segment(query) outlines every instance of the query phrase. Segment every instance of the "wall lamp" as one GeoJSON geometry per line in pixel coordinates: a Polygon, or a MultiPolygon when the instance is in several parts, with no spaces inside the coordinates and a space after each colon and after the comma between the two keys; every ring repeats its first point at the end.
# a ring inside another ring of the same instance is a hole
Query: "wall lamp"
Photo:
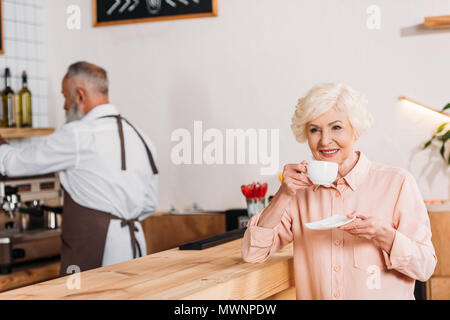
{"type": "Polygon", "coordinates": [[[423,104],[413,100],[404,96],[402,96],[398,98],[401,101],[406,101],[417,106],[421,107],[441,116],[446,116],[444,117],[450,118],[450,115],[446,113],[439,111],[423,104]]]}

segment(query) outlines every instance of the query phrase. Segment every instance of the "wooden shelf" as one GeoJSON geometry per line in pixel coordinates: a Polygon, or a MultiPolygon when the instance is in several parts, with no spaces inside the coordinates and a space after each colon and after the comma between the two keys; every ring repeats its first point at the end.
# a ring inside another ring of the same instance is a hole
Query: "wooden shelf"
{"type": "Polygon", "coordinates": [[[425,27],[430,28],[450,28],[450,15],[446,15],[448,16],[437,16],[425,17],[424,24],[425,27]]]}
{"type": "Polygon", "coordinates": [[[6,139],[11,138],[23,138],[40,136],[44,136],[52,134],[55,130],[54,128],[0,128],[0,136],[6,139]]]}

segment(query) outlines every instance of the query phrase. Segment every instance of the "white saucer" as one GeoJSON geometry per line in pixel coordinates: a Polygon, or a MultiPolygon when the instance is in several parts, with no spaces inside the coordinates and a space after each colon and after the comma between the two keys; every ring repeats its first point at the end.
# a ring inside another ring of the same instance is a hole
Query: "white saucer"
{"type": "Polygon", "coordinates": [[[355,220],[356,216],[351,219],[350,219],[345,216],[341,215],[335,215],[328,218],[321,220],[309,223],[305,223],[306,227],[312,230],[327,230],[339,227],[355,220]]]}

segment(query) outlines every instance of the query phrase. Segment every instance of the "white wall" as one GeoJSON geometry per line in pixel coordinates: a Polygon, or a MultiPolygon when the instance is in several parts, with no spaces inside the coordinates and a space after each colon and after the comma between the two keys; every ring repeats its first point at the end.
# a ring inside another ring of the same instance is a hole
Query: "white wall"
{"type": "Polygon", "coordinates": [[[49,73],[49,98],[50,124],[60,126],[64,120],[60,82],[68,65],[74,61],[89,60],[108,69],[111,80],[111,99],[128,119],[145,130],[157,146],[160,175],[160,209],[169,209],[171,203],[180,209],[195,202],[205,209],[223,209],[246,206],[239,186],[256,180],[269,182],[269,192],[273,194],[280,186],[276,177],[261,177],[258,165],[231,165],[217,166],[195,165],[174,166],[170,159],[170,151],[175,144],[169,139],[176,128],[186,128],[193,132],[193,120],[202,120],[205,128],[257,128],[280,128],[280,170],[284,164],[311,158],[307,147],[296,142],[290,130],[290,121],[297,99],[316,83],[330,81],[344,82],[366,93],[376,124],[357,145],[373,160],[408,169],[415,175],[425,199],[448,199],[450,195],[449,184],[450,171],[438,154],[427,151],[417,153],[416,148],[425,141],[442,120],[398,103],[397,97],[404,95],[439,109],[450,101],[449,81],[450,67],[450,30],[430,32],[417,27],[426,16],[450,14],[450,2],[446,0],[303,0],[219,0],[219,17],[92,28],[91,0],[46,0],[49,73]],[[66,27],[66,10],[69,4],[79,4],[82,11],[82,30],[69,31],[66,27]],[[366,8],[373,3],[381,8],[381,30],[368,30],[366,8]],[[432,170],[423,168],[433,164],[432,170]]]}
{"type": "MultiPolygon", "coordinates": [[[[45,34],[44,27],[45,15],[44,2],[40,0],[3,0],[3,17],[4,54],[0,56],[0,67],[1,91],[4,87],[4,73],[6,67],[10,68],[12,78],[11,87],[17,93],[22,87],[22,72],[26,69],[28,76],[28,85],[33,94],[33,127],[47,127],[49,118],[47,96],[48,92],[47,75],[47,68],[45,60],[45,44],[44,40],[45,34]]],[[[19,143],[17,140],[12,143],[19,143]]]]}

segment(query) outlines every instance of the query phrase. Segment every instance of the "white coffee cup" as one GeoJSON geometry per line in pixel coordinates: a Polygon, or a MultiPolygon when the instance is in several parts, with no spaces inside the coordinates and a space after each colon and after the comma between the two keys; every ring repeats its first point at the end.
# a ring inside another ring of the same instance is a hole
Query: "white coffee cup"
{"type": "Polygon", "coordinates": [[[307,173],[306,175],[314,184],[319,185],[330,186],[337,177],[338,169],[338,164],[334,162],[313,160],[308,163],[307,168],[307,173]]]}

